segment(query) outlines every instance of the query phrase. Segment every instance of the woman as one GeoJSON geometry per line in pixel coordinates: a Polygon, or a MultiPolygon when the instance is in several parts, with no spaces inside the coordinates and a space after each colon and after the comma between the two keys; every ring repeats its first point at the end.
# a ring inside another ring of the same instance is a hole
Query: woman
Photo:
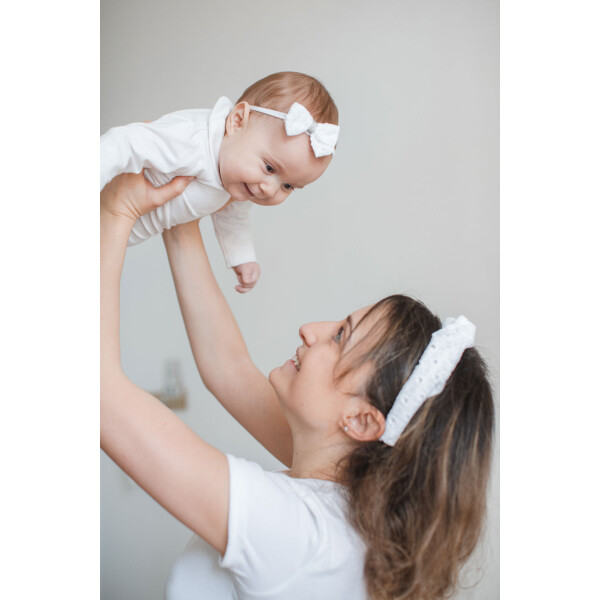
{"type": "Polygon", "coordinates": [[[483,521],[494,421],[493,402],[483,362],[472,345],[473,327],[462,317],[446,327],[420,303],[403,296],[392,296],[334,322],[306,324],[300,328],[301,344],[292,358],[265,378],[251,361],[234,318],[213,277],[196,222],[168,230],[164,237],[181,307],[197,366],[205,384],[227,410],[289,470],[282,473],[266,473],[256,464],[228,456],[203,441],[159,401],[130,382],[121,371],[119,345],[119,283],[128,235],[136,218],[180,193],[187,183],[181,179],[155,191],[141,176],[124,175],[112,181],[101,195],[101,444],[106,453],[155,499],[219,553],[219,565],[182,560],[171,578],[168,597],[179,600],[194,591],[201,597],[274,598],[375,598],[438,599],[455,587],[458,571],[475,547],[483,521]],[[196,581],[203,589],[190,590],[196,581]]]}

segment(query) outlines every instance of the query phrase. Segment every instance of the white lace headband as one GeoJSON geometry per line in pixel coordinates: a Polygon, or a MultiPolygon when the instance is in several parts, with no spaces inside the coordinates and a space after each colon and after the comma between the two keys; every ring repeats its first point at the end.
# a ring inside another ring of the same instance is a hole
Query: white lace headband
{"type": "Polygon", "coordinates": [[[475,326],[464,315],[457,318],[448,318],[443,321],[442,328],[434,333],[419,362],[400,391],[386,419],[385,431],[380,440],[391,446],[395,445],[401,434],[421,405],[429,398],[442,392],[447,381],[459,362],[465,349],[473,346],[475,335],[475,326]]]}
{"type": "Polygon", "coordinates": [[[311,144],[316,157],[326,156],[334,153],[339,134],[339,126],[327,123],[316,123],[309,112],[302,104],[295,102],[290,108],[288,113],[281,112],[265,108],[250,105],[251,110],[265,114],[284,120],[286,132],[288,136],[293,136],[305,133],[309,135],[311,144]]]}

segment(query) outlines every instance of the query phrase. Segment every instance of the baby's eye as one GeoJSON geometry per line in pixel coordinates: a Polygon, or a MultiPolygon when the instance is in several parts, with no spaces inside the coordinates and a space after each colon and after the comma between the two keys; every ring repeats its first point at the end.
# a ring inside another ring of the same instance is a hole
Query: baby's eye
{"type": "Polygon", "coordinates": [[[337,332],[333,339],[336,343],[339,343],[341,341],[342,335],[344,331],[344,326],[340,326],[340,327],[337,332]]]}
{"type": "Polygon", "coordinates": [[[275,170],[270,164],[266,163],[265,162],[265,167],[268,173],[274,173],[275,171],[275,170]]]}
{"type": "Polygon", "coordinates": [[[284,183],[283,186],[283,188],[287,191],[291,192],[292,191],[295,189],[291,184],[284,183]]]}

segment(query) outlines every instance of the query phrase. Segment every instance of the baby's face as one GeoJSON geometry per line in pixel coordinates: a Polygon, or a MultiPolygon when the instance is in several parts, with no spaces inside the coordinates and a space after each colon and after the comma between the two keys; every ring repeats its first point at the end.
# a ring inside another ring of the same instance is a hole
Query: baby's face
{"type": "Polygon", "coordinates": [[[219,159],[220,176],[224,187],[234,200],[248,200],[263,206],[272,206],[280,204],[296,189],[301,189],[321,176],[329,164],[331,156],[316,158],[311,147],[309,136],[304,133],[296,136],[289,136],[285,133],[284,122],[280,119],[268,116],[260,116],[244,111],[244,104],[236,106],[227,119],[225,136],[222,143],[219,159]]]}

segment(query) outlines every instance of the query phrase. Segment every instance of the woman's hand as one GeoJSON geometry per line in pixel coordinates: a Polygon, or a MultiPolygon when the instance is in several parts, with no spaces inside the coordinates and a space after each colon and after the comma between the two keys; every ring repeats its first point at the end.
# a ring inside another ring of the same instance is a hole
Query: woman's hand
{"type": "Polygon", "coordinates": [[[176,177],[169,183],[159,188],[155,188],[146,180],[144,176],[140,174],[123,174],[116,177],[105,186],[101,193],[101,210],[110,215],[123,218],[131,222],[132,226],[140,216],[149,212],[181,194],[194,177],[176,177]]]}

